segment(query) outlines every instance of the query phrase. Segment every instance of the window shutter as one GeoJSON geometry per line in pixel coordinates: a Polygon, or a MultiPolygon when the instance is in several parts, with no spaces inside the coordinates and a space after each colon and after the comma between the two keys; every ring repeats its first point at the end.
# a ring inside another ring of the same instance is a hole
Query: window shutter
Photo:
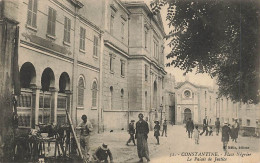
{"type": "Polygon", "coordinates": [[[52,10],[53,9],[49,8],[48,15],[48,19],[47,32],[49,34],[51,34],[51,23],[52,25],[51,20],[52,14],[52,10]]]}
{"type": "Polygon", "coordinates": [[[56,12],[57,11],[53,10],[53,16],[52,23],[53,21],[53,26],[52,31],[53,29],[52,33],[54,37],[55,34],[55,30],[56,26],[55,28],[56,22],[56,12]]]}
{"type": "Polygon", "coordinates": [[[68,30],[67,39],[69,43],[70,41],[70,36],[71,24],[71,20],[67,18],[68,22],[68,30]]]}

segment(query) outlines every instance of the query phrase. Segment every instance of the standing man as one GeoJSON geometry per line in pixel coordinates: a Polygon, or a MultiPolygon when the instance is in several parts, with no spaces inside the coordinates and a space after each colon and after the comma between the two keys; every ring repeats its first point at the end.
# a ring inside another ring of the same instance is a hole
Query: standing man
{"type": "Polygon", "coordinates": [[[191,138],[192,138],[192,134],[194,129],[194,124],[192,120],[191,119],[190,117],[186,123],[186,130],[188,133],[188,137],[191,138]]]}
{"type": "Polygon", "coordinates": [[[134,134],[135,134],[134,122],[136,121],[132,120],[131,121],[129,124],[129,128],[128,131],[130,135],[130,137],[126,144],[128,147],[128,143],[132,142],[130,141],[132,140],[134,144],[134,147],[136,145],[135,142],[134,134]]]}
{"type": "Polygon", "coordinates": [[[80,142],[81,150],[85,160],[88,160],[89,156],[88,151],[89,153],[89,144],[90,132],[93,131],[93,127],[91,123],[88,120],[87,122],[87,117],[84,113],[81,118],[83,122],[80,123],[76,129],[80,130],[80,142]]]}
{"type": "Polygon", "coordinates": [[[208,120],[206,115],[205,118],[203,120],[203,132],[199,135],[203,135],[203,134],[206,130],[206,136],[208,136],[208,120]]]}
{"type": "Polygon", "coordinates": [[[240,127],[239,122],[238,124],[238,120],[239,119],[235,118],[234,127],[234,139],[236,143],[237,141],[238,135],[240,127]]]}
{"type": "Polygon", "coordinates": [[[139,120],[136,124],[136,133],[135,137],[137,140],[137,145],[138,157],[140,158],[139,162],[143,162],[143,157],[144,157],[148,160],[146,161],[150,161],[149,154],[148,146],[147,141],[149,130],[148,124],[147,122],[143,120],[143,115],[141,112],[138,116],[139,120]]]}
{"type": "Polygon", "coordinates": [[[163,126],[162,137],[165,132],[165,134],[166,138],[167,136],[167,120],[164,120],[163,126]]]}
{"type": "Polygon", "coordinates": [[[220,126],[220,122],[218,117],[215,122],[216,134],[218,137],[220,126]]]}
{"type": "Polygon", "coordinates": [[[225,152],[227,150],[227,146],[229,139],[231,131],[229,125],[228,127],[228,122],[227,124],[226,120],[222,128],[222,135],[223,149],[225,152]]]}

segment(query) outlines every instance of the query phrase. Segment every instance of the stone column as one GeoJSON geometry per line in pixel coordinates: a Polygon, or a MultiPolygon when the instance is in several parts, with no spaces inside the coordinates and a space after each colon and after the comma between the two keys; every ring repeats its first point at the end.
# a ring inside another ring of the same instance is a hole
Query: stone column
{"type": "Polygon", "coordinates": [[[32,91],[33,89],[32,104],[32,128],[36,128],[35,129],[37,128],[36,123],[38,126],[39,120],[39,106],[40,90],[42,88],[35,86],[37,85],[32,85],[34,86],[31,86],[32,91]]]}
{"type": "Polygon", "coordinates": [[[51,96],[51,121],[53,124],[57,124],[57,108],[58,94],[58,90],[54,88],[50,88],[51,96]]]}

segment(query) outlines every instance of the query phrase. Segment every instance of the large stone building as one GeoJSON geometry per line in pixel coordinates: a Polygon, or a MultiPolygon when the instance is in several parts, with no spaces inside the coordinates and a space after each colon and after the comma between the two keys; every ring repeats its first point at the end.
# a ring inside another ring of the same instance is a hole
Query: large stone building
{"type": "Polygon", "coordinates": [[[97,130],[126,128],[130,119],[137,119],[138,113],[143,112],[146,118],[152,122],[156,116],[160,105],[164,105],[163,83],[166,73],[164,69],[163,40],[165,35],[160,15],[153,15],[148,5],[143,2],[123,2],[119,0],[82,1],[78,0],[50,0],[46,1],[34,0],[22,0],[16,1],[4,0],[0,7],[5,11],[3,17],[18,21],[19,29],[18,63],[20,72],[21,94],[18,99],[18,116],[20,128],[34,128],[40,123],[48,123],[61,124],[67,122],[65,108],[69,111],[75,126],[79,123],[82,114],[87,114],[89,119],[97,130]]]}
{"type": "Polygon", "coordinates": [[[163,90],[162,86],[163,80],[165,74],[164,67],[163,39],[165,35],[160,15],[153,15],[148,6],[143,2],[123,2],[115,0],[105,1],[104,44],[104,49],[102,75],[102,97],[103,123],[105,129],[126,128],[129,121],[129,119],[137,119],[137,116],[140,112],[144,112],[146,118],[153,122],[153,114],[162,102],[163,90]]]}

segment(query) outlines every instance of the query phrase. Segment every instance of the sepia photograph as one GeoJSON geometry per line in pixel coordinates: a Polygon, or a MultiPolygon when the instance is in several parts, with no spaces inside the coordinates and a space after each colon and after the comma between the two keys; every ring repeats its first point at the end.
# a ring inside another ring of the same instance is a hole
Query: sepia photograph
{"type": "Polygon", "coordinates": [[[0,0],[0,162],[7,163],[26,162],[35,163],[135,163],[140,162],[163,163],[260,163],[260,0],[255,0],[0,0]]]}

